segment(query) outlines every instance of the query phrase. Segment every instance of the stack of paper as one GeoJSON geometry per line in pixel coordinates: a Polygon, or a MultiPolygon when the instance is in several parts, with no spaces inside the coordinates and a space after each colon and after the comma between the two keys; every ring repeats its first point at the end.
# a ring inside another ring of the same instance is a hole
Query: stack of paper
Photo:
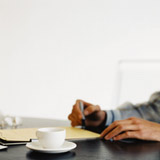
{"type": "MultiPolygon", "coordinates": [[[[14,129],[4,130],[0,130],[0,144],[7,145],[24,144],[30,141],[32,140],[30,139],[36,139],[36,134],[37,128],[24,128],[22,129],[14,129]]],[[[70,140],[75,139],[90,139],[99,138],[100,136],[101,135],[93,132],[78,128],[68,127],[59,127],[66,129],[66,139],[70,140]]]]}

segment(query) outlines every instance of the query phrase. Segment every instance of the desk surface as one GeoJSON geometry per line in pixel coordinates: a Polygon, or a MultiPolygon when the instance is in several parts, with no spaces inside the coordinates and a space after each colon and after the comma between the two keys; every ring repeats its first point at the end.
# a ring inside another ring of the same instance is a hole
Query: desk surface
{"type": "MultiPolygon", "coordinates": [[[[35,152],[31,151],[25,147],[25,145],[14,146],[10,146],[7,150],[4,150],[0,151],[0,160],[14,160],[12,159],[19,160],[95,160],[148,160],[159,160],[160,158],[160,142],[150,142],[138,141],[133,143],[121,142],[113,142],[101,140],[82,140],[80,141],[73,141],[77,144],[77,148],[69,152],[61,154],[47,154],[35,152]]],[[[58,126],[65,126],[69,125],[69,123],[64,121],[60,121],[45,119],[32,119],[24,118],[24,127],[37,127],[58,126]]]]}

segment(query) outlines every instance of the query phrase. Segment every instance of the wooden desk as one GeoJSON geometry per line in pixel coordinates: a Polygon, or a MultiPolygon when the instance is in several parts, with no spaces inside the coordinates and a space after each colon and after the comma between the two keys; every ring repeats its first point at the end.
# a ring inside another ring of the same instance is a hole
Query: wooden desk
{"type": "MultiPolygon", "coordinates": [[[[88,140],[86,141],[82,140],[80,141],[75,141],[76,145],[77,143],[77,148],[76,148],[70,152],[65,153],[61,154],[47,154],[35,152],[31,151],[25,147],[25,145],[14,146],[10,146],[7,150],[4,150],[0,151],[0,160],[159,160],[160,158],[160,142],[149,142],[139,141],[134,143],[118,142],[113,142],[101,140],[88,140]]],[[[45,119],[24,118],[23,123],[24,121],[24,127],[38,127],[59,126],[68,126],[70,122],[45,119]]]]}

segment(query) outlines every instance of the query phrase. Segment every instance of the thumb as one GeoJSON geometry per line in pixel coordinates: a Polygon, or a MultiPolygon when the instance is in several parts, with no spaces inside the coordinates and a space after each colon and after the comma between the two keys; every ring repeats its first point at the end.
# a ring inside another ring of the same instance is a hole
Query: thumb
{"type": "Polygon", "coordinates": [[[85,116],[87,116],[91,114],[96,111],[100,111],[100,107],[97,105],[89,105],[89,106],[85,108],[84,113],[85,116]]]}

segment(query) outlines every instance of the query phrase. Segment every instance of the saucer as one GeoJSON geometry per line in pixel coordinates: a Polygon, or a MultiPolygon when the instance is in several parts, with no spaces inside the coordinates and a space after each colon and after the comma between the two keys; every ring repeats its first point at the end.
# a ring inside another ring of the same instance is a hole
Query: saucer
{"type": "Polygon", "coordinates": [[[34,151],[36,151],[44,153],[62,153],[67,152],[75,148],[76,148],[77,145],[75,143],[67,141],[64,142],[62,146],[58,148],[50,149],[43,148],[40,144],[38,140],[36,141],[32,141],[34,142],[28,143],[27,142],[26,147],[34,151]]]}

